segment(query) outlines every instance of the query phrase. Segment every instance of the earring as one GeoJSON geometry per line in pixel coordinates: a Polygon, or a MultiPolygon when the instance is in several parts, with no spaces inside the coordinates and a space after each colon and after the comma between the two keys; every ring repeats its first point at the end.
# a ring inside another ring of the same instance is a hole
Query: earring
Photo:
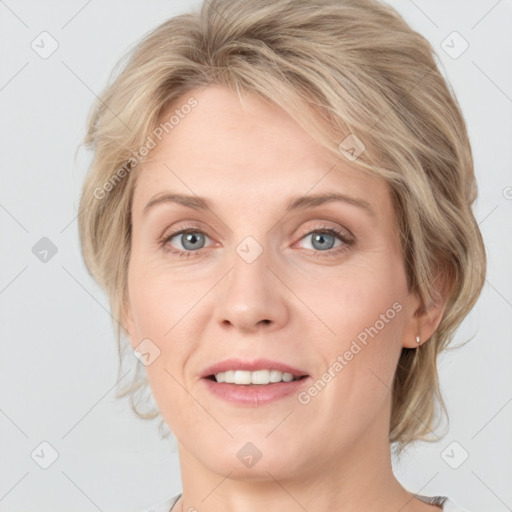
{"type": "Polygon", "coordinates": [[[420,336],[418,335],[416,335],[416,342],[419,346],[420,342],[420,336]]]}

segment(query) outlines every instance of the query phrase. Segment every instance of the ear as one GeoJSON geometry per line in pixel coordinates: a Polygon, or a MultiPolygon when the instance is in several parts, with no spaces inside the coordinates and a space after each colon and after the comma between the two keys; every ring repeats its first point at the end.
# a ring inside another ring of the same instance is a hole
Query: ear
{"type": "Polygon", "coordinates": [[[425,305],[417,293],[411,293],[409,297],[410,301],[408,309],[409,313],[404,331],[404,336],[402,345],[407,348],[416,348],[430,339],[437,329],[444,315],[448,297],[452,286],[452,282],[446,273],[439,274],[432,284],[433,292],[433,297],[430,303],[425,305]],[[416,339],[417,335],[419,338],[419,345],[416,339]]]}

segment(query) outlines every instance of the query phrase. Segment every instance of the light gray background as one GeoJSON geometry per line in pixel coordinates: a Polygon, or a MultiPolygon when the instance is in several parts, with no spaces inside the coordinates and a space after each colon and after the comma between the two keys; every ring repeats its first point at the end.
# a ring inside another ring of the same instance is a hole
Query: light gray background
{"type": "MultiPolygon", "coordinates": [[[[167,18],[199,4],[194,1],[0,1],[0,33],[2,52],[0,67],[1,170],[0,213],[2,249],[0,283],[1,328],[0,389],[0,511],[139,511],[182,490],[175,441],[160,441],[155,423],[135,419],[126,402],[114,400],[117,371],[116,350],[106,297],[87,274],[79,250],[76,220],[79,192],[91,156],[82,150],[74,161],[75,151],[85,132],[86,115],[95,95],[101,91],[114,64],[132,44],[167,18]],[[30,46],[43,30],[49,32],[60,47],[45,60],[30,46]],[[39,260],[31,250],[42,237],[48,237],[59,251],[45,263],[39,260]],[[40,444],[45,440],[58,451],[58,458],[47,470],[40,467],[51,451],[40,444]]],[[[512,235],[512,82],[511,1],[395,0],[391,2],[414,28],[427,37],[437,50],[444,70],[458,97],[469,128],[480,191],[476,212],[487,246],[489,268],[485,287],[478,303],[457,334],[455,344],[474,337],[468,345],[441,358],[441,381],[451,420],[448,436],[434,444],[418,443],[395,467],[398,477],[409,490],[427,495],[448,495],[473,512],[512,510],[512,286],[511,257],[512,235]],[[458,50],[461,42],[448,35],[456,30],[470,45],[456,60],[443,50],[442,41],[458,50]],[[462,460],[464,449],[470,456],[458,469],[451,468],[462,460]]]]}

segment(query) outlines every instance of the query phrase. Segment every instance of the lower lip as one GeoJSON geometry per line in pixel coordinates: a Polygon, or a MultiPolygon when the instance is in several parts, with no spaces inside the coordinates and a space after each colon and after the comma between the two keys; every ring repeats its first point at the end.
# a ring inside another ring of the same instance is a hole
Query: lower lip
{"type": "Polygon", "coordinates": [[[222,399],[239,405],[254,406],[263,405],[298,393],[301,388],[309,381],[309,377],[305,377],[297,381],[273,383],[266,385],[240,385],[224,383],[219,383],[207,378],[202,379],[211,393],[222,399]]]}

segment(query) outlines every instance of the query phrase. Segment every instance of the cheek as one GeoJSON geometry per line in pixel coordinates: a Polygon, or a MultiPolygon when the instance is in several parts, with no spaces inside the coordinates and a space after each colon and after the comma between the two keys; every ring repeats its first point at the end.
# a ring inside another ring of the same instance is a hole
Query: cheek
{"type": "Polygon", "coordinates": [[[332,290],[338,293],[339,301],[331,307],[331,315],[327,317],[336,335],[323,339],[317,336],[311,338],[317,354],[321,354],[322,366],[321,373],[313,383],[314,389],[306,390],[309,396],[301,397],[304,401],[311,399],[311,407],[317,418],[323,418],[323,423],[335,425],[347,443],[356,438],[361,430],[390,405],[391,393],[396,366],[401,350],[401,335],[403,328],[403,306],[396,291],[385,291],[375,283],[367,283],[367,288],[350,291],[341,288],[332,290]]]}
{"type": "Polygon", "coordinates": [[[156,346],[159,354],[152,364],[146,367],[147,374],[156,395],[162,387],[175,387],[171,374],[182,383],[183,380],[183,369],[189,358],[197,349],[201,339],[201,330],[205,324],[208,312],[201,307],[201,298],[205,293],[205,283],[178,276],[174,273],[165,272],[160,269],[152,269],[150,265],[142,265],[134,258],[129,271],[130,302],[135,326],[135,339],[131,340],[133,347],[143,339],[150,339],[156,346]]]}
{"type": "Polygon", "coordinates": [[[405,273],[400,260],[386,259],[381,258],[348,266],[338,273],[313,280],[305,284],[299,294],[307,298],[307,302],[311,309],[330,331],[329,337],[333,341],[359,338],[363,343],[368,329],[375,334],[375,328],[383,333],[393,331],[396,335],[403,325],[404,304],[408,294],[405,273]]]}
{"type": "Polygon", "coordinates": [[[311,334],[310,338],[315,347],[316,352],[322,354],[323,365],[337,375],[343,376],[334,387],[339,388],[338,394],[356,396],[382,394],[391,386],[396,365],[401,350],[405,316],[405,303],[407,296],[407,288],[405,274],[399,258],[395,259],[381,259],[381,264],[376,263],[353,266],[341,275],[333,276],[322,286],[321,282],[302,293],[311,299],[328,330],[325,335],[321,336],[311,334]]]}
{"type": "Polygon", "coordinates": [[[187,297],[183,295],[183,287],[175,284],[176,279],[171,279],[157,268],[152,268],[151,262],[135,254],[131,259],[128,275],[129,297],[136,329],[139,336],[152,337],[163,340],[172,333],[173,326],[186,314],[187,297]]]}

